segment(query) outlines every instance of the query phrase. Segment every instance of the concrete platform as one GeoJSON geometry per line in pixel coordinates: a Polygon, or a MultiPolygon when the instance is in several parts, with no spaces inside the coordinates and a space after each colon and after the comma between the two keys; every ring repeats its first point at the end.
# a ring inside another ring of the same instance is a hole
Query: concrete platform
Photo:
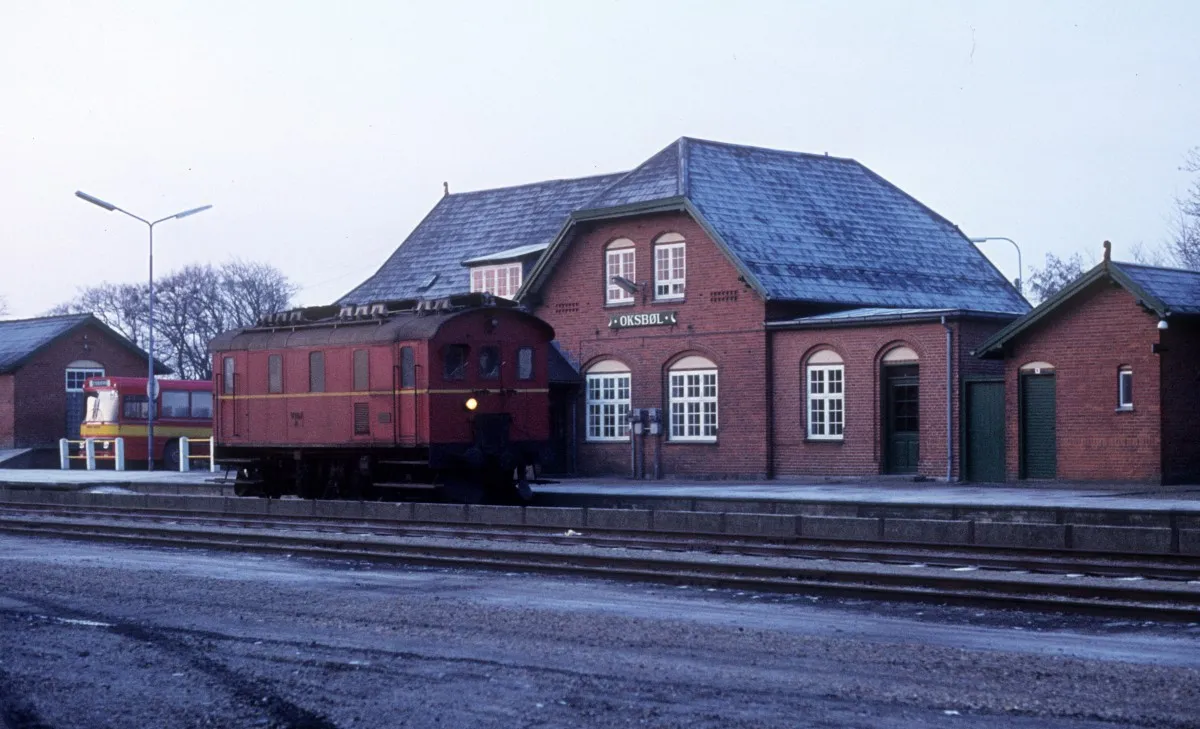
{"type": "MultiPolygon", "coordinates": [[[[46,469],[0,469],[0,486],[15,489],[27,488],[43,490],[59,490],[74,491],[92,489],[101,487],[120,488],[146,493],[216,493],[222,488],[219,482],[225,474],[197,470],[188,472],[166,471],[123,471],[99,470],[95,471],[46,469]]],[[[225,487],[232,493],[230,485],[225,487]]]]}

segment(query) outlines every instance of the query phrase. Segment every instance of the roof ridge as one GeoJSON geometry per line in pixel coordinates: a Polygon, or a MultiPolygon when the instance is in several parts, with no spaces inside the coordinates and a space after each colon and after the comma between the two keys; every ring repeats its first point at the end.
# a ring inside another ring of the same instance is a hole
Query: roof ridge
{"type": "Polygon", "coordinates": [[[1115,261],[1110,261],[1114,265],[1125,267],[1131,267],[1175,273],[1185,273],[1194,274],[1200,276],[1200,271],[1193,269],[1180,267],[1166,266],[1160,266],[1133,262],[1115,261]]]}
{"type": "Polygon", "coordinates": [[[825,160],[831,160],[843,162],[850,162],[855,164],[862,165],[858,160],[850,157],[845,157],[823,153],[808,152],[734,143],[722,141],[684,136],[679,141],[687,140],[687,142],[720,147],[758,151],[793,157],[802,157],[825,160]]]}
{"type": "Polygon", "coordinates": [[[618,171],[620,172],[601,173],[576,177],[548,179],[520,184],[478,189],[461,192],[452,192],[442,197],[460,197],[493,192],[514,190],[566,182],[576,182],[607,177],[625,176],[630,171],[618,171]]]}
{"type": "Polygon", "coordinates": [[[81,318],[94,317],[94,312],[82,312],[80,313],[58,314],[34,317],[28,317],[21,319],[0,319],[0,325],[19,323],[40,322],[46,322],[56,320],[63,320],[81,318]]]}

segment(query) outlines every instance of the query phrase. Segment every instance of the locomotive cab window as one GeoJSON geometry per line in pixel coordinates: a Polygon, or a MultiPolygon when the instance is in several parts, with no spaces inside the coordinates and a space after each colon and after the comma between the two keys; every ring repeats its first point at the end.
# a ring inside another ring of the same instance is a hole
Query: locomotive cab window
{"type": "Polygon", "coordinates": [[[223,371],[222,375],[223,383],[223,394],[234,394],[235,386],[235,370],[233,357],[223,357],[223,371]]]}
{"type": "Polygon", "coordinates": [[[533,347],[521,347],[518,351],[518,379],[523,380],[532,380],[534,375],[533,351],[533,347]]]}
{"type": "Polygon", "coordinates": [[[124,419],[145,420],[148,418],[148,398],[144,395],[126,395],[122,401],[122,415],[124,419]]]}
{"type": "Polygon", "coordinates": [[[451,344],[444,349],[443,376],[445,380],[461,380],[466,379],[468,348],[465,344],[451,344]]]}
{"type": "Polygon", "coordinates": [[[500,375],[501,361],[499,348],[494,346],[486,346],[481,348],[479,362],[479,379],[499,379],[500,375]]]}
{"type": "Polygon", "coordinates": [[[353,351],[353,389],[356,391],[364,391],[369,390],[369,354],[367,350],[360,350],[353,351]]]}
{"type": "Polygon", "coordinates": [[[325,365],[323,352],[317,351],[309,354],[309,391],[316,393],[325,392],[325,365]]]}

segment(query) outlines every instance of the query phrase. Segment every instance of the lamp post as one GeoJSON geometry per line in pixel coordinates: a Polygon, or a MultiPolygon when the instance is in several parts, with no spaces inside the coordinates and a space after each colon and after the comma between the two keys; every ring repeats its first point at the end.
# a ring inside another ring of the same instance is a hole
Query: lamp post
{"type": "Polygon", "coordinates": [[[973,237],[969,239],[972,243],[977,244],[992,241],[1006,241],[1012,244],[1016,250],[1018,262],[1018,273],[1015,284],[1018,294],[1023,295],[1022,290],[1023,268],[1022,264],[1021,251],[1018,244],[1011,238],[999,236],[986,236],[984,237],[973,237]]]}
{"type": "Polygon", "coordinates": [[[147,438],[148,470],[153,471],[154,466],[153,449],[155,407],[157,398],[157,386],[154,369],[154,293],[153,270],[153,236],[154,226],[167,220],[184,218],[211,209],[211,204],[183,211],[154,221],[150,221],[112,204],[81,191],[76,191],[75,195],[81,199],[107,210],[120,212],[147,225],[149,232],[149,297],[147,362],[148,370],[147,393],[147,438]]]}

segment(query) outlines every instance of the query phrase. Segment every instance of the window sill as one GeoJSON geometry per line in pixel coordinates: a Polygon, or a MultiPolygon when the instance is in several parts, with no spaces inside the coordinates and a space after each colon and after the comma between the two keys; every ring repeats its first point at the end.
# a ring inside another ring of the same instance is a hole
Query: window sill
{"type": "Polygon", "coordinates": [[[809,437],[804,438],[804,443],[825,444],[842,444],[845,442],[844,438],[831,438],[809,437]]]}
{"type": "Polygon", "coordinates": [[[1134,412],[1134,405],[1125,405],[1116,407],[1114,412],[1120,413],[1125,412],[1134,412]]]}
{"type": "Polygon", "coordinates": [[[627,437],[623,438],[599,439],[585,439],[584,443],[591,444],[628,444],[631,440],[627,437]]]}
{"type": "Polygon", "coordinates": [[[672,445],[698,445],[700,446],[715,445],[719,444],[717,439],[704,439],[686,440],[672,439],[668,438],[665,444],[672,445]]]}
{"type": "Polygon", "coordinates": [[[677,297],[659,297],[655,298],[651,301],[651,305],[668,305],[681,304],[686,302],[686,296],[679,296],[677,297]]]}
{"type": "Polygon", "coordinates": [[[629,307],[634,306],[637,304],[636,300],[630,300],[628,301],[619,301],[615,302],[609,301],[605,301],[604,309],[629,307]]]}

